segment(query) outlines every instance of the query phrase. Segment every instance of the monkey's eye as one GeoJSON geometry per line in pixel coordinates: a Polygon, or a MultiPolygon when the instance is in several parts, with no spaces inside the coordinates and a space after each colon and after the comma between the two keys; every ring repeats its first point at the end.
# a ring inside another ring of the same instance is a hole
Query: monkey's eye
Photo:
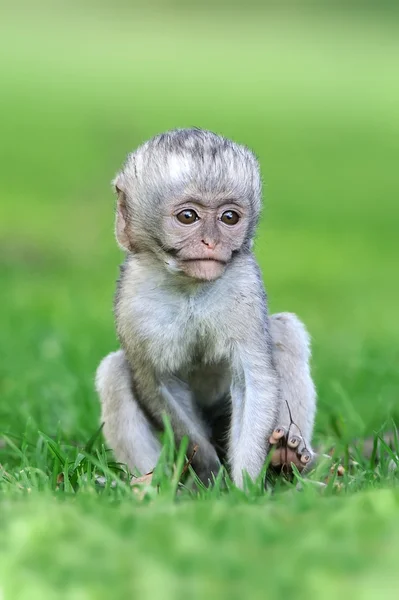
{"type": "Polygon", "coordinates": [[[220,219],[222,222],[228,225],[233,225],[237,224],[240,218],[239,214],[236,212],[232,210],[228,210],[223,213],[220,219]]]}
{"type": "Polygon", "coordinates": [[[195,211],[190,209],[187,209],[182,211],[176,215],[177,219],[183,224],[192,224],[197,221],[199,217],[195,211]]]}

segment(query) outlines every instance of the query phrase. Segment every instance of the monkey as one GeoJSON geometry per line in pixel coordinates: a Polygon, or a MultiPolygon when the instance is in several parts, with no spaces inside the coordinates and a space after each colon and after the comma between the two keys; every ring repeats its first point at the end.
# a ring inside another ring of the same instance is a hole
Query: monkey
{"type": "Polygon", "coordinates": [[[208,485],[224,464],[237,487],[243,487],[245,473],[254,481],[261,472],[269,453],[273,448],[272,465],[292,462],[302,469],[313,460],[311,441],[316,408],[316,394],[309,367],[310,353],[309,335],[300,320],[292,313],[268,314],[267,295],[253,250],[254,237],[261,210],[262,186],[258,160],[250,149],[215,133],[197,128],[172,130],[155,136],[130,154],[113,182],[117,197],[115,228],[116,241],[125,253],[114,301],[115,322],[121,349],[104,358],[97,369],[96,386],[100,399],[104,436],[117,459],[127,465],[131,471],[150,472],[155,466],[162,450],[158,433],[164,429],[163,415],[168,416],[177,444],[186,436],[189,440],[188,453],[196,449],[191,466],[201,481],[208,485]]]}

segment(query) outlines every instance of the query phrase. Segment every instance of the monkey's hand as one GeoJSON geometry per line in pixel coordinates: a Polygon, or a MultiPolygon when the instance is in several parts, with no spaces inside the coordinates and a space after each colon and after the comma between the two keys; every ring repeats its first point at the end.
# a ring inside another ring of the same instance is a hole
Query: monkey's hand
{"type": "Polygon", "coordinates": [[[303,438],[298,429],[293,425],[290,427],[280,425],[275,428],[269,439],[272,455],[270,464],[274,467],[286,471],[291,471],[291,464],[294,464],[300,472],[311,463],[314,455],[309,442],[303,438]]]}

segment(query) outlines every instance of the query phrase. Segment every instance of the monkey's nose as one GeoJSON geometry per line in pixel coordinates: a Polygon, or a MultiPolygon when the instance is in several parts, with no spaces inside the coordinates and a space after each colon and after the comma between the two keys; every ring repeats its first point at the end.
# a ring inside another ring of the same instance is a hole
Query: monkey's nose
{"type": "Polygon", "coordinates": [[[202,242],[208,249],[213,250],[214,250],[216,246],[216,242],[205,240],[203,238],[202,242]]]}

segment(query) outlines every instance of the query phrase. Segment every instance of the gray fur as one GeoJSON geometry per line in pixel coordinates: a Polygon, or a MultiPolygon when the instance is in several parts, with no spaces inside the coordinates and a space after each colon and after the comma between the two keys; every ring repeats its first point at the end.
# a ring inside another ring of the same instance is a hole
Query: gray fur
{"type": "Polygon", "coordinates": [[[193,466],[204,482],[220,468],[220,455],[212,439],[214,416],[221,411],[232,417],[228,428],[227,461],[235,484],[242,485],[243,470],[255,479],[263,466],[269,447],[269,436],[281,420],[286,421],[285,398],[289,401],[295,422],[306,432],[306,443],[308,447],[313,423],[315,396],[308,370],[308,339],[301,323],[290,316],[273,328],[267,315],[267,302],[258,266],[250,249],[261,206],[261,187],[258,162],[248,149],[207,131],[192,129],[172,131],[153,138],[130,155],[114,182],[118,193],[116,232],[118,242],[127,252],[118,287],[115,303],[117,331],[123,350],[104,359],[98,370],[97,387],[102,403],[105,436],[119,459],[125,460],[132,469],[147,470],[160,453],[155,431],[162,427],[162,413],[169,415],[177,442],[188,433],[191,447],[199,445],[193,466]],[[276,348],[275,340],[282,343],[287,338],[300,346],[302,360],[289,360],[281,345],[276,348]],[[181,225],[175,214],[187,208],[196,212],[198,219],[194,224],[181,225]],[[233,226],[223,224],[221,217],[227,209],[239,214],[238,223],[233,226]],[[296,381],[302,382],[297,391],[296,381]]]}

